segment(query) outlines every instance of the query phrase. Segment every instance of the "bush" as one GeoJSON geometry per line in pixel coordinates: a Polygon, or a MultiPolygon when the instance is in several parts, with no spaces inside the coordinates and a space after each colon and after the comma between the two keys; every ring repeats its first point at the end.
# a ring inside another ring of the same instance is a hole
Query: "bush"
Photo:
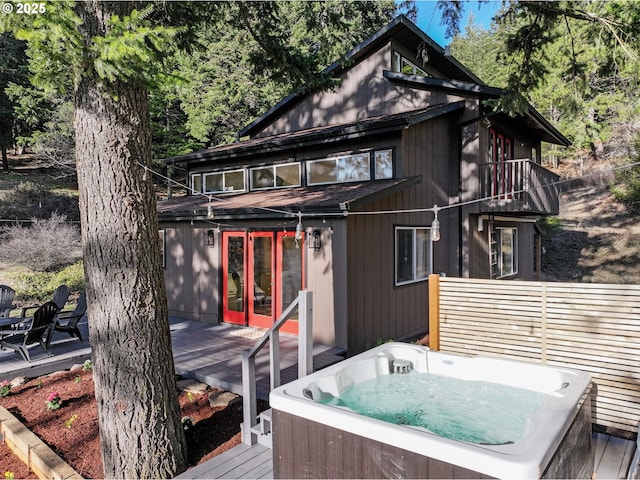
{"type": "Polygon", "coordinates": [[[79,221],[79,214],[78,197],[70,194],[55,193],[50,191],[42,185],[32,182],[20,182],[12,191],[0,196],[0,218],[21,220],[35,218],[44,219],[49,218],[55,214],[65,216],[69,219],[75,221],[79,221]]]}
{"type": "Polygon", "coordinates": [[[630,168],[616,171],[610,186],[610,190],[617,199],[632,207],[637,207],[640,202],[640,166],[637,165],[630,168]]]}
{"type": "Polygon", "coordinates": [[[81,257],[79,228],[75,225],[68,222],[64,216],[54,214],[47,220],[33,219],[30,227],[15,225],[3,229],[4,240],[0,244],[0,262],[16,266],[21,265],[36,271],[49,271],[72,264],[81,257]]]}
{"type": "Polygon", "coordinates": [[[31,303],[35,304],[50,300],[55,290],[59,285],[63,284],[67,285],[72,293],[77,293],[84,290],[84,277],[83,262],[79,261],[57,272],[42,272],[20,273],[11,275],[12,283],[16,292],[16,300],[25,303],[31,303]]]}

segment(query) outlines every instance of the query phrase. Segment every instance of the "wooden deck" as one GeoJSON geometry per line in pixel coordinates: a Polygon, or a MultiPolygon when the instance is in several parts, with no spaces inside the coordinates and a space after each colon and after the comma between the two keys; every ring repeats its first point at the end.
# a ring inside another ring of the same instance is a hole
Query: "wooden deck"
{"type": "MultiPolygon", "coordinates": [[[[183,375],[241,394],[240,353],[243,349],[251,347],[256,339],[250,330],[228,325],[211,325],[179,319],[171,319],[171,332],[176,370],[183,375]]],[[[32,377],[67,368],[73,363],[80,363],[90,357],[91,351],[88,341],[88,327],[85,320],[80,326],[84,337],[82,342],[63,335],[55,335],[49,355],[36,346],[32,351],[32,362],[28,364],[12,351],[0,351],[0,381],[22,375],[32,377]]],[[[272,450],[260,445],[252,446],[240,445],[182,474],[178,478],[208,479],[219,478],[237,479],[248,478],[272,478],[272,450]]],[[[595,457],[594,470],[596,479],[626,479],[635,450],[635,442],[602,434],[594,434],[595,457]]],[[[296,373],[296,353],[297,339],[281,335],[281,351],[287,369],[283,374],[283,382],[292,380],[296,373]]],[[[338,360],[334,352],[321,345],[314,348],[314,368],[338,360]]],[[[264,358],[258,361],[258,383],[264,385],[258,395],[266,396],[268,388],[268,362],[264,358]]]]}
{"type": "MultiPolygon", "coordinates": [[[[272,450],[260,445],[250,446],[240,445],[202,464],[197,466],[178,476],[177,479],[250,479],[254,478],[267,479],[273,478],[272,463],[272,450]]],[[[598,433],[593,435],[595,453],[594,466],[594,479],[626,479],[635,450],[635,442],[598,433]]]]}

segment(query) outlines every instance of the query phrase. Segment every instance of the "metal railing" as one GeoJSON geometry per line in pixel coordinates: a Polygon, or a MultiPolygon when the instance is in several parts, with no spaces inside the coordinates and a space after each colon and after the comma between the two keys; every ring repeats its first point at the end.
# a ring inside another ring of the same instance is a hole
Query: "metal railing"
{"type": "Polygon", "coordinates": [[[307,290],[301,290],[295,300],[289,305],[263,337],[258,340],[252,348],[244,350],[242,354],[242,376],[243,408],[242,441],[249,446],[257,443],[257,436],[251,429],[258,424],[257,416],[256,356],[265,345],[269,344],[270,359],[270,390],[274,389],[281,385],[280,364],[279,330],[291,317],[297,309],[298,313],[298,378],[302,378],[313,371],[312,300],[312,292],[307,290]]]}

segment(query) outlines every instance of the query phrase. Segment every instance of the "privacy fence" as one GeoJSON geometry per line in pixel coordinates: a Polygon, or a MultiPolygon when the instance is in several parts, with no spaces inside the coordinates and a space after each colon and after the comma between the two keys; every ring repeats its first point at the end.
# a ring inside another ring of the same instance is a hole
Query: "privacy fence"
{"type": "Polygon", "coordinates": [[[493,355],[557,366],[579,369],[590,373],[596,386],[596,396],[593,409],[593,422],[600,425],[637,433],[640,420],[640,285],[589,284],[468,279],[433,276],[429,279],[430,299],[430,347],[452,353],[493,355]]]}

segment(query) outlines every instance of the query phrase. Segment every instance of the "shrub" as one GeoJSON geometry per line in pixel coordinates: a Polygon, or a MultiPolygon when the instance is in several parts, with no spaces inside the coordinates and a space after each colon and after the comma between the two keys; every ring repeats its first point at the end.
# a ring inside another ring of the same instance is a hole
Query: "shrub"
{"type": "Polygon", "coordinates": [[[45,220],[34,218],[30,227],[15,225],[3,228],[4,240],[0,245],[0,261],[12,265],[20,265],[28,267],[36,271],[48,271],[74,263],[81,256],[80,245],[80,232],[77,226],[67,221],[66,217],[58,214],[53,214],[49,219],[45,220]]]}
{"type": "Polygon", "coordinates": [[[80,217],[79,212],[78,197],[75,195],[51,192],[42,185],[32,182],[20,182],[12,191],[0,196],[0,217],[20,220],[34,218],[45,219],[50,217],[54,214],[62,215],[74,221],[78,221],[80,217]]]}
{"type": "Polygon", "coordinates": [[[640,202],[640,166],[637,165],[630,168],[616,171],[614,175],[614,178],[610,185],[610,190],[617,199],[632,207],[637,207],[640,202]]]}
{"type": "Polygon", "coordinates": [[[79,261],[57,272],[42,272],[20,273],[9,275],[16,291],[16,300],[29,303],[40,303],[51,299],[55,290],[59,285],[64,284],[68,286],[72,292],[81,292],[84,288],[84,277],[83,262],[79,261]]]}

